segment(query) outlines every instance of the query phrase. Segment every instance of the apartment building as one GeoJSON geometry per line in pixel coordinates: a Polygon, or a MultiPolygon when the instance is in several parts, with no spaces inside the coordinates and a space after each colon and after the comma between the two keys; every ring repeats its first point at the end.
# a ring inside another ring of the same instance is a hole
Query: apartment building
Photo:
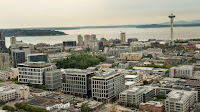
{"type": "Polygon", "coordinates": [[[142,53],[130,53],[126,52],[128,53],[121,53],[120,55],[120,59],[123,60],[137,61],[141,59],[142,57],[142,53]]]}
{"type": "Polygon", "coordinates": [[[174,67],[170,68],[169,76],[173,78],[174,77],[178,77],[191,78],[193,74],[194,66],[190,65],[180,65],[182,66],[174,67]]]}
{"type": "Polygon", "coordinates": [[[124,104],[128,104],[139,105],[140,103],[149,101],[155,97],[155,90],[151,88],[141,87],[135,87],[124,91],[119,94],[119,102],[124,104]]]}
{"type": "Polygon", "coordinates": [[[48,90],[55,90],[61,88],[62,84],[62,79],[61,81],[62,75],[61,70],[59,69],[52,69],[54,70],[50,70],[45,72],[45,76],[43,77],[45,77],[45,81],[43,82],[45,82],[45,86],[46,86],[48,90]]]}
{"type": "Polygon", "coordinates": [[[9,53],[0,53],[0,70],[3,71],[11,69],[10,68],[10,58],[9,53]]]}
{"type": "Polygon", "coordinates": [[[190,91],[186,91],[174,90],[175,91],[171,91],[168,95],[168,96],[165,101],[165,111],[170,112],[188,112],[190,107],[194,104],[195,100],[195,95],[194,93],[190,91]]]}
{"type": "Polygon", "coordinates": [[[78,46],[83,46],[83,36],[79,35],[77,37],[78,42],[78,46]]]}
{"type": "Polygon", "coordinates": [[[158,55],[163,55],[162,50],[161,48],[149,48],[147,49],[142,51],[143,55],[146,56],[149,54],[150,54],[154,57],[156,57],[158,55]]]}
{"type": "Polygon", "coordinates": [[[7,102],[11,100],[15,100],[28,99],[30,94],[30,90],[28,86],[23,85],[11,84],[7,85],[9,84],[7,84],[0,87],[0,100],[2,100],[6,102],[7,102]]]}
{"type": "Polygon", "coordinates": [[[88,97],[89,96],[90,98],[91,94],[91,77],[94,76],[94,73],[86,70],[76,69],[65,69],[63,72],[63,76],[62,89],[64,93],[68,93],[76,95],[81,95],[82,97],[84,96],[88,97]]]}
{"type": "Polygon", "coordinates": [[[150,47],[151,46],[151,42],[143,41],[135,41],[130,43],[131,46],[144,47],[150,47]]]}
{"type": "Polygon", "coordinates": [[[23,83],[38,84],[40,85],[45,84],[45,71],[46,71],[50,70],[55,69],[55,64],[50,63],[38,62],[28,62],[24,63],[18,64],[19,75],[18,78],[18,82],[23,83]]]}
{"type": "Polygon", "coordinates": [[[108,70],[106,71],[107,70],[103,71],[96,72],[94,78],[93,76],[91,81],[92,91],[92,95],[93,99],[100,100],[104,101],[109,102],[110,100],[111,99],[118,96],[120,92],[121,92],[125,90],[125,84],[124,75],[114,70],[108,70]]]}

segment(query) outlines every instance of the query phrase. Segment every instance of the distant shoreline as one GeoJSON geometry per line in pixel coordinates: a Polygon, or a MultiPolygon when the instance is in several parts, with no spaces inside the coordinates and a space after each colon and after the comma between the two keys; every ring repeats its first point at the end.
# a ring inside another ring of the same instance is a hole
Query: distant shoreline
{"type": "Polygon", "coordinates": [[[9,37],[14,36],[19,37],[34,36],[56,36],[65,35],[69,35],[61,31],[49,30],[32,30],[18,29],[2,29],[0,30],[4,35],[5,37],[9,37]]]}

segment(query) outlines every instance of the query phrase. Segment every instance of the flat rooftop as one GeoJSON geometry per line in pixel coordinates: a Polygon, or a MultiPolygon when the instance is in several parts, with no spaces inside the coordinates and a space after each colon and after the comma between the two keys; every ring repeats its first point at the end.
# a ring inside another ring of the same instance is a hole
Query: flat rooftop
{"type": "Polygon", "coordinates": [[[183,80],[179,80],[175,83],[179,84],[190,85],[196,86],[200,86],[200,81],[196,80],[185,80],[181,79],[183,80]]]}
{"type": "Polygon", "coordinates": [[[68,73],[77,74],[75,73],[84,74],[93,73],[85,69],[63,69],[62,71],[67,74],[68,73]]]}
{"type": "Polygon", "coordinates": [[[36,56],[43,55],[47,55],[47,53],[38,53],[36,54],[29,54],[26,56],[36,56]]]}
{"type": "Polygon", "coordinates": [[[142,53],[137,53],[139,52],[134,53],[130,53],[126,52],[128,53],[120,53],[126,55],[132,54],[130,55],[142,55],[142,53]]]}
{"type": "Polygon", "coordinates": [[[128,78],[138,78],[138,75],[125,75],[125,79],[128,78]]]}
{"type": "Polygon", "coordinates": [[[118,70],[114,70],[110,69],[111,70],[101,71],[95,72],[95,76],[92,78],[110,78],[119,74],[121,74],[116,71],[118,70]]]}
{"type": "Polygon", "coordinates": [[[124,84],[128,86],[131,85],[136,84],[136,82],[132,81],[128,81],[124,84]]]}
{"type": "Polygon", "coordinates": [[[133,67],[134,70],[153,70],[153,67],[133,67]]]}
{"type": "Polygon", "coordinates": [[[44,67],[48,67],[54,64],[50,63],[38,62],[26,62],[24,63],[18,64],[19,67],[38,67],[43,68],[44,67]]]}
{"type": "Polygon", "coordinates": [[[189,96],[193,94],[193,93],[189,91],[188,91],[175,90],[171,91],[168,95],[167,101],[168,100],[172,100],[178,102],[182,102],[182,103],[189,98],[191,97],[189,96]]]}

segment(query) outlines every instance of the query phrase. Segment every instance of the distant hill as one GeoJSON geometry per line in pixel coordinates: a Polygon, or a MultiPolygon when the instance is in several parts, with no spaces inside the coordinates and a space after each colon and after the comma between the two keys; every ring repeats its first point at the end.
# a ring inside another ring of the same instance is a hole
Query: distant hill
{"type": "MultiPolygon", "coordinates": [[[[175,21],[174,24],[196,24],[200,23],[200,20],[194,20],[190,21],[175,21]]],[[[165,22],[163,23],[159,23],[162,25],[170,25],[170,22],[165,22]]]]}
{"type": "MultiPolygon", "coordinates": [[[[174,23],[174,27],[199,27],[200,25],[200,20],[194,20],[192,21],[175,21],[174,23]]],[[[165,23],[155,24],[151,24],[143,25],[139,25],[135,28],[159,28],[166,27],[170,27],[170,24],[172,23],[168,22],[163,22],[165,23]]]]}

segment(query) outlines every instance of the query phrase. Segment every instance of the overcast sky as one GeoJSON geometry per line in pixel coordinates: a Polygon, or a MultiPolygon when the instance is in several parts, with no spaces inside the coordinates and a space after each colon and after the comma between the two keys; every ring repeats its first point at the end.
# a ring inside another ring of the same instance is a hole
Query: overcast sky
{"type": "Polygon", "coordinates": [[[175,20],[179,21],[183,20],[187,21],[200,19],[200,0],[0,0],[0,28],[11,27],[59,27],[84,26],[107,25],[114,25],[137,24],[147,24],[165,22],[169,20],[167,16],[173,11],[176,16],[177,16],[175,20]]]}

